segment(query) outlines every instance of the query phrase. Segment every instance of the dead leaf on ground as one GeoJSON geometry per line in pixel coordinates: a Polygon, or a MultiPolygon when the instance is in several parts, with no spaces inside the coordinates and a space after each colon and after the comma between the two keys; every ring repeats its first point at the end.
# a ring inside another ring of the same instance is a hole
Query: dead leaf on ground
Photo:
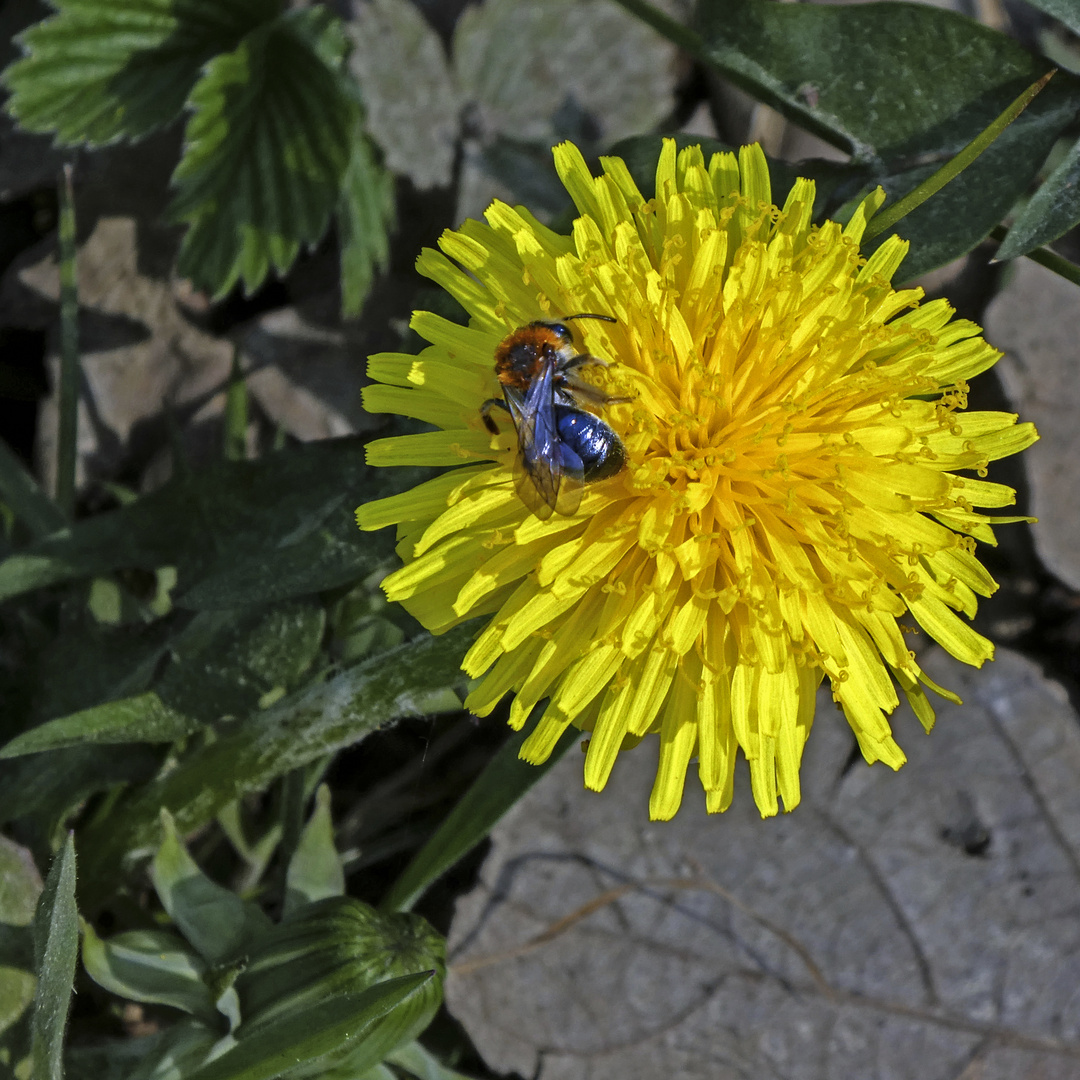
{"type": "Polygon", "coordinates": [[[363,410],[360,390],[368,384],[363,357],[354,350],[343,331],[318,326],[306,320],[296,307],[273,310],[247,326],[239,336],[250,393],[265,414],[293,437],[304,441],[349,435],[376,428],[381,419],[363,410]]]}
{"type": "Polygon", "coordinates": [[[1051,571],[1073,588],[1080,589],[1080,551],[1075,540],[1080,522],[1080,503],[1075,496],[1080,484],[1080,433],[1076,420],[1080,406],[1080,385],[1076,378],[1076,342],[1080,332],[1080,299],[1074,284],[1023,258],[1012,264],[1012,279],[990,304],[985,317],[987,340],[1006,353],[997,366],[1011,403],[1025,421],[1034,421],[1042,439],[1023,454],[1032,491],[1031,511],[1040,521],[1032,533],[1036,549],[1051,571]]]}
{"type": "Polygon", "coordinates": [[[399,175],[407,175],[420,190],[450,184],[461,104],[441,40],[415,5],[407,0],[377,0],[373,3],[358,4],[354,0],[352,21],[347,25],[353,45],[348,64],[364,91],[367,129],[383,149],[387,167],[399,175]]]}
{"type": "MultiPolygon", "coordinates": [[[[149,276],[139,268],[138,223],[133,217],[102,217],[79,250],[77,258],[79,309],[98,317],[104,329],[101,340],[81,339],[83,381],[79,420],[79,483],[93,476],[112,476],[130,452],[132,439],[137,439],[166,409],[197,404],[193,422],[224,409],[224,392],[219,392],[229,374],[233,349],[231,343],[204,332],[183,315],[170,280],[149,276]]],[[[41,407],[38,454],[48,489],[54,484],[57,422],[56,392],[41,407]]],[[[54,302],[59,296],[59,272],[55,254],[20,272],[21,284],[54,302]]],[[[54,355],[49,360],[55,387],[58,361],[54,355]]],[[[162,429],[156,442],[166,443],[162,429]]]]}
{"type": "Polygon", "coordinates": [[[909,714],[895,723],[910,762],[897,774],[850,759],[853,742],[842,718],[823,696],[804,767],[804,802],[793,814],[762,821],[743,776],[728,814],[709,818],[690,784],[680,815],[669,825],[646,821],[656,742],[623,755],[606,792],[584,792],[576,753],[548,776],[498,828],[477,889],[459,902],[453,926],[447,1002],[492,1068],[546,1080],[785,1078],[791,1080],[1072,1080],[1080,1077],[1080,733],[1063,691],[1027,660],[1006,651],[979,673],[935,651],[924,662],[931,676],[967,699],[964,707],[942,704],[936,730],[928,738],[909,714]]]}

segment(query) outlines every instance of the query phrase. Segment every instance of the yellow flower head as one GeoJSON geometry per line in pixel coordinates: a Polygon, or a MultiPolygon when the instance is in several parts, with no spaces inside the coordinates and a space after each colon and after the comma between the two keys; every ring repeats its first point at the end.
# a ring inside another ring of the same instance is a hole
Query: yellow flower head
{"type": "Polygon", "coordinates": [[[1013,504],[1012,489],[963,475],[1032,444],[1036,431],[1005,412],[964,413],[968,378],[991,367],[999,355],[943,299],[920,306],[921,289],[894,290],[889,283],[908,247],[893,236],[867,260],[858,253],[863,229],[884,198],[879,188],[846,224],[811,225],[814,182],[798,179],[781,209],[772,203],[768,167],[759,146],[711,157],[666,140],[657,168],[655,198],[644,199],[621,158],[602,159],[604,174],[594,179],[576,146],[555,149],[556,167],[580,214],[569,237],[554,233],[524,210],[495,202],[482,223],[469,221],[421,255],[417,268],[449,291],[471,315],[468,328],[420,311],[411,325],[430,344],[420,355],[384,354],[371,357],[367,409],[409,415],[440,430],[371,442],[371,465],[464,465],[412,490],[359,508],[361,529],[397,525],[403,567],[385,579],[384,590],[436,634],[477,615],[491,616],[462,663],[477,683],[465,705],[482,717],[512,690],[511,725],[518,729],[541,699],[549,701],[521,756],[541,763],[570,723],[590,733],[584,771],[588,788],[603,789],[618,753],[651,732],[660,736],[659,766],[649,806],[652,818],[669,819],[680,805],[687,770],[694,756],[710,812],[730,805],[737,749],[749,763],[755,801],[764,816],[798,804],[800,761],[821,680],[826,676],[868,762],[904,763],[887,720],[902,692],[927,730],[935,718],[923,686],[955,701],[923,674],[897,620],[918,625],[957,658],[979,667],[994,647],[961,619],[997,586],[974,555],[975,540],[994,543],[991,524],[1022,519],[984,517],[974,508],[1013,504]],[[602,393],[625,400],[596,407],[625,445],[626,465],[618,474],[587,486],[577,512],[541,520],[525,506],[511,481],[518,441],[508,415],[498,412],[499,436],[484,428],[480,405],[500,392],[492,360],[500,342],[521,325],[582,312],[614,317],[571,323],[583,349],[609,364],[578,369],[602,393]]]}

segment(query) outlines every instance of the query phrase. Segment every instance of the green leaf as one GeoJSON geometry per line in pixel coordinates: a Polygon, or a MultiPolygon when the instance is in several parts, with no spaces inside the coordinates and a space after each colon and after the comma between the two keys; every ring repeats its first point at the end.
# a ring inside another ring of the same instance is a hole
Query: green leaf
{"type": "Polygon", "coordinates": [[[1051,69],[1022,93],[989,125],[958,153],[942,165],[929,177],[903,198],[879,213],[867,225],[863,238],[869,240],[890,229],[893,225],[936,194],[973,163],[1004,131],[1045,87],[1057,70],[1051,69]]]}
{"type": "Polygon", "coordinates": [[[138,139],[177,118],[204,64],[218,52],[232,49],[247,32],[279,13],[281,0],[127,0],[123,3],[94,0],[50,0],[58,14],[31,27],[18,39],[27,55],[7,68],[2,80],[12,94],[8,109],[25,130],[56,133],[58,143],[101,145],[123,138],[138,139]]]}
{"type": "Polygon", "coordinates": [[[218,1024],[220,1020],[210,991],[205,981],[206,965],[178,935],[164,930],[126,931],[103,941],[89,924],[84,924],[82,956],[85,970],[98,985],[122,998],[143,1003],[167,1005],[193,1015],[208,1025],[218,1024]]]}
{"type": "MultiPolygon", "coordinates": [[[[896,227],[864,246],[863,254],[871,254],[891,232],[911,241],[911,247],[894,279],[897,283],[910,280],[968,252],[987,236],[1025,191],[1059,134],[1075,113],[1076,103],[1052,83],[1039,97],[979,158],[948,185],[897,223],[896,227]]],[[[891,200],[903,196],[935,170],[936,165],[930,165],[881,179],[891,200]]]]}
{"type": "Polygon", "coordinates": [[[0,439],[0,497],[34,538],[42,538],[64,527],[66,522],[60,510],[49,498],[4,441],[0,439]]]}
{"type": "Polygon", "coordinates": [[[379,906],[384,910],[408,912],[428,887],[484,838],[509,809],[546,773],[581,736],[581,731],[571,726],[565,731],[547,761],[537,767],[519,759],[520,748],[533,726],[530,722],[522,731],[511,735],[476,779],[434,834],[414,857],[387,893],[379,906]]]}
{"type": "Polygon", "coordinates": [[[158,743],[174,742],[196,729],[197,722],[163,704],[157,693],[152,691],[137,696],[111,702],[47,722],[20,735],[0,749],[0,758],[12,758],[27,754],[90,743],[117,744],[137,742],[158,743]]]}
{"type": "MultiPolygon", "coordinates": [[[[935,153],[950,157],[980,132],[1026,87],[1042,75],[1047,66],[1004,35],[957,14],[929,5],[903,3],[842,5],[784,4],[760,0],[704,0],[698,11],[703,51],[720,71],[760,99],[778,108],[796,123],[851,149],[860,158],[886,160],[902,154],[935,153]]],[[[1077,98],[1077,79],[1059,77],[1057,81],[1077,98]]],[[[1030,109],[1016,124],[1025,127],[1035,119],[1030,109]]]]}
{"type": "Polygon", "coordinates": [[[325,611],[319,604],[297,601],[265,609],[200,613],[170,649],[171,661],[155,688],[168,707],[207,723],[225,716],[244,716],[266,701],[275,699],[296,686],[318,654],[325,624],[325,611]]]}
{"type": "Polygon", "coordinates": [[[1080,0],[1027,0],[1035,7],[1050,15],[1058,20],[1075,34],[1080,35],[1080,0]]]}
{"type": "MultiPolygon", "coordinates": [[[[29,928],[33,924],[37,905],[43,886],[40,876],[29,850],[0,834],[0,929],[29,928]]],[[[17,952],[0,951],[0,965],[24,964],[29,969],[33,966],[32,948],[27,953],[21,945],[17,952]]],[[[6,937],[2,939],[6,945],[11,940],[6,937]]]]}
{"type": "Polygon", "coordinates": [[[345,893],[345,879],[341,861],[334,843],[333,825],[330,808],[331,800],[330,789],[325,783],[317,788],[315,808],[301,835],[299,843],[287,868],[284,914],[289,915],[302,905],[345,893]]]}
{"type": "Polygon", "coordinates": [[[381,165],[369,140],[358,120],[353,126],[349,158],[338,207],[342,302],[342,317],[358,317],[371,287],[376,271],[384,271],[389,261],[389,232],[395,224],[395,207],[393,177],[381,165]]]}
{"type": "Polygon", "coordinates": [[[246,552],[227,553],[213,565],[203,578],[176,599],[177,606],[197,610],[230,608],[289,599],[335,588],[366,577],[390,554],[388,545],[369,542],[356,528],[352,515],[341,512],[349,500],[343,493],[329,505],[329,517],[295,542],[268,552],[259,559],[251,559],[246,552]]]}
{"type": "Polygon", "coordinates": [[[37,903],[42,890],[42,881],[29,851],[0,835],[0,1035],[21,1018],[34,998],[35,986],[32,927],[37,903]]]}
{"type": "Polygon", "coordinates": [[[84,855],[84,876],[89,889],[106,885],[127,851],[143,847],[155,837],[159,807],[169,809],[183,833],[212,820],[221,809],[243,794],[261,790],[282,775],[360,740],[379,727],[404,716],[419,715],[460,707],[452,690],[462,679],[459,664],[473,631],[462,626],[439,638],[424,636],[302,690],[239,722],[229,733],[194,750],[165,775],[118,801],[111,811],[89,826],[81,844],[84,855]]]}
{"type": "Polygon", "coordinates": [[[347,1072],[335,1069],[323,1074],[323,1080],[399,1080],[400,1074],[384,1064],[380,1064],[357,1077],[356,1073],[350,1068],[347,1072]]]}
{"type": "Polygon", "coordinates": [[[388,980],[360,993],[344,994],[285,1019],[267,1029],[260,1029],[258,1037],[248,1040],[240,1039],[235,1047],[189,1076],[186,1080],[268,1080],[299,1064],[309,1062],[341,1048],[352,1040],[360,1044],[373,1024],[405,1001],[434,976],[429,972],[388,980]]]}
{"type": "MultiPolygon", "coordinates": [[[[154,1046],[146,1049],[137,1057],[135,1067],[124,1073],[123,1080],[182,1080],[206,1061],[209,1054],[219,1040],[218,1031],[195,1020],[185,1019],[162,1032],[154,1046]]],[[[87,1080],[100,1080],[99,1076],[92,1076],[87,1080]]]]}
{"type": "Polygon", "coordinates": [[[34,926],[36,970],[38,981],[32,1025],[32,1047],[33,1075],[36,1080],[62,1080],[63,1072],[62,1056],[64,1036],[74,979],[78,947],[79,922],[75,899],[76,863],[73,837],[69,834],[62,849],[53,862],[38,904],[34,926]]]}
{"type": "Polygon", "coordinates": [[[173,220],[189,224],[177,263],[180,271],[216,297],[221,297],[240,279],[248,293],[258,287],[272,269],[284,274],[304,245],[312,245],[322,237],[337,201],[348,160],[350,138],[358,111],[338,70],[346,45],[340,21],[322,6],[288,13],[246,36],[234,51],[213,58],[192,91],[183,156],[172,178],[176,193],[170,210],[173,220]]]}
{"type": "Polygon", "coordinates": [[[996,256],[1000,260],[1012,259],[1057,239],[1080,222],[1080,140],[1078,140],[1026,205],[1009,230],[996,256]]]}
{"type": "MultiPolygon", "coordinates": [[[[177,567],[179,593],[208,574],[234,573],[241,564],[254,564],[303,540],[324,525],[340,537],[348,521],[358,578],[365,576],[390,549],[390,544],[356,532],[350,508],[359,494],[373,485],[361,442],[352,438],[308,444],[269,454],[256,462],[218,462],[201,473],[178,475],[158,491],[116,511],[91,517],[0,562],[0,601],[45,585],[132,568],[151,570],[168,565],[177,567]]],[[[268,574],[257,582],[245,577],[246,601],[262,600],[258,585],[273,586],[268,574]]],[[[328,577],[343,574],[348,555],[342,554],[328,577]]],[[[324,587],[317,581],[311,591],[324,587]]]]}
{"type": "Polygon", "coordinates": [[[115,785],[146,781],[160,769],[160,753],[138,744],[115,747],[77,746],[0,762],[0,823],[30,818],[42,837],[50,838],[71,810],[93,794],[115,785]]]}
{"type": "Polygon", "coordinates": [[[237,895],[206,877],[191,857],[178,834],[171,816],[163,809],[161,817],[164,836],[151,864],[151,878],[161,903],[186,939],[209,964],[218,964],[237,955],[250,939],[269,927],[269,922],[257,906],[245,902],[237,895]]]}
{"type": "Polygon", "coordinates": [[[352,897],[337,896],[301,907],[251,946],[247,967],[235,982],[246,1024],[241,1037],[254,1038],[300,1011],[306,1011],[346,993],[356,993],[395,977],[431,971],[436,975],[423,989],[372,1027],[362,1046],[350,1047],[335,1057],[335,1065],[357,1076],[403,1043],[417,1037],[428,1025],[442,1001],[442,982],[445,971],[445,940],[421,917],[407,913],[384,914],[352,897]]]}
{"type": "Polygon", "coordinates": [[[387,1062],[404,1071],[416,1080],[470,1080],[465,1075],[444,1065],[418,1042],[414,1041],[398,1048],[386,1057],[387,1062]]]}
{"type": "Polygon", "coordinates": [[[25,673],[34,697],[19,714],[18,720],[26,727],[140,693],[149,688],[163,652],[178,637],[176,621],[161,620],[149,625],[141,622],[121,627],[103,625],[84,617],[66,624],[35,654],[33,668],[25,673]]]}

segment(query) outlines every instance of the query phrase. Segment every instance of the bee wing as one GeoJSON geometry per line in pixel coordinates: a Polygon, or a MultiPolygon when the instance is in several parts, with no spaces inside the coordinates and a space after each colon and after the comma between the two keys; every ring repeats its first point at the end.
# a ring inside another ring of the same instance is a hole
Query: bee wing
{"type": "Polygon", "coordinates": [[[555,363],[546,363],[539,376],[532,381],[525,396],[508,389],[506,398],[518,432],[519,450],[514,469],[515,489],[525,505],[542,520],[549,518],[554,511],[566,516],[575,513],[580,503],[583,480],[582,462],[559,438],[555,408],[553,375],[555,363]]]}

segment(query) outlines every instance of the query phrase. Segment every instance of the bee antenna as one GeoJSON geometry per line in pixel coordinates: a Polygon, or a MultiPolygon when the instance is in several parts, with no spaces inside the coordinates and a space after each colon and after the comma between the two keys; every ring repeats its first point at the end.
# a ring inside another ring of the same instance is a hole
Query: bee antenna
{"type": "Polygon", "coordinates": [[[591,313],[578,313],[563,317],[562,322],[578,319],[594,319],[614,323],[618,322],[615,318],[607,315],[591,313]]]}

